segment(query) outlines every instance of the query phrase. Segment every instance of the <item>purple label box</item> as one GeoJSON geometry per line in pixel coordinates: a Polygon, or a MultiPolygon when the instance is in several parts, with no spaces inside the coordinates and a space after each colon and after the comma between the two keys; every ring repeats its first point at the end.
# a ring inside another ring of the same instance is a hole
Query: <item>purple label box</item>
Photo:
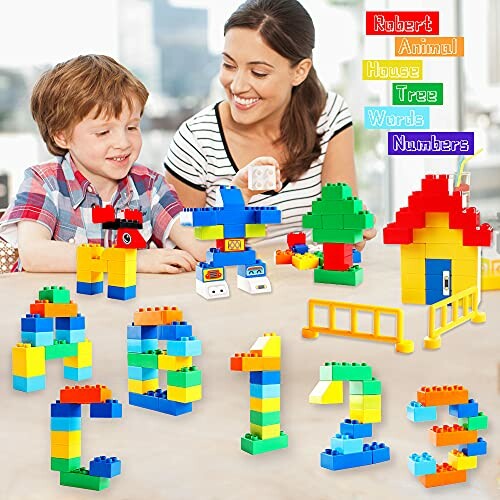
{"type": "Polygon", "coordinates": [[[474,154],[474,132],[388,132],[388,155],[470,155],[474,154]]]}

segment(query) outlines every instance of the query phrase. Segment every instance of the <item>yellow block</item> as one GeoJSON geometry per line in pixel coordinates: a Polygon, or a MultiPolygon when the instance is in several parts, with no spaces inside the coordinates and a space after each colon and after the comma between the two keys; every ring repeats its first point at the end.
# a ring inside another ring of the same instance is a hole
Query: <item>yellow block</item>
{"type": "Polygon", "coordinates": [[[465,470],[477,468],[477,456],[467,456],[463,453],[459,452],[458,450],[454,449],[448,453],[448,463],[453,467],[458,470],[465,470]]]}
{"type": "Polygon", "coordinates": [[[82,244],[77,247],[77,259],[85,261],[95,258],[99,258],[102,256],[104,249],[101,245],[97,244],[82,244]]]}
{"type": "Polygon", "coordinates": [[[316,385],[312,391],[309,396],[309,403],[316,404],[337,404],[343,402],[343,385],[342,381],[319,381],[316,385]]]}
{"type": "Polygon", "coordinates": [[[281,436],[280,435],[280,424],[276,424],[265,426],[260,426],[256,424],[250,423],[250,433],[257,436],[262,439],[269,439],[281,436]]]}
{"type": "Polygon", "coordinates": [[[449,214],[446,212],[430,212],[425,214],[425,219],[426,227],[436,227],[449,228],[449,214]]]}
{"type": "Polygon", "coordinates": [[[407,304],[426,304],[426,293],[425,288],[419,289],[402,288],[401,293],[401,299],[402,303],[407,304]]]}
{"type": "Polygon", "coordinates": [[[401,256],[401,260],[408,259],[425,259],[426,255],[426,245],[421,243],[414,243],[406,245],[401,245],[400,250],[401,256]]]}
{"type": "Polygon", "coordinates": [[[186,388],[173,386],[167,386],[167,391],[168,399],[174,401],[183,403],[187,403],[196,401],[201,400],[202,396],[202,388],[201,384],[196,386],[186,388]]]}
{"type": "Polygon", "coordinates": [[[108,273],[108,286],[127,287],[136,285],[136,273],[134,270],[132,273],[126,274],[116,274],[108,273]]]}
{"type": "Polygon", "coordinates": [[[143,394],[149,391],[154,391],[159,388],[159,384],[158,379],[152,379],[143,381],[131,379],[128,379],[128,391],[139,394],[143,394]]]}
{"type": "Polygon", "coordinates": [[[376,410],[381,411],[381,395],[350,395],[349,402],[350,409],[355,410],[364,410],[362,411],[371,410],[376,410]]]}
{"type": "Polygon", "coordinates": [[[246,224],[245,227],[245,238],[265,237],[266,235],[266,225],[264,224],[246,224]]]}
{"type": "Polygon", "coordinates": [[[457,259],[453,259],[451,263],[451,274],[454,279],[457,276],[478,276],[478,259],[469,260],[457,259]]]}
{"type": "Polygon", "coordinates": [[[421,274],[425,275],[425,258],[412,259],[405,258],[401,260],[401,275],[410,274],[421,274]]]}
{"type": "Polygon", "coordinates": [[[256,353],[263,357],[279,357],[281,354],[281,337],[272,332],[268,334],[264,334],[264,336],[259,337],[253,345],[250,350],[251,353],[256,353]]]}
{"type": "Polygon", "coordinates": [[[237,251],[244,251],[245,249],[245,239],[243,238],[229,238],[224,240],[224,250],[228,252],[237,251]]]}
{"type": "Polygon", "coordinates": [[[401,287],[404,289],[425,289],[425,270],[424,273],[414,274],[402,274],[401,279],[401,287]]]}
{"type": "Polygon", "coordinates": [[[275,398],[271,398],[263,399],[258,398],[250,397],[250,409],[260,412],[269,412],[280,411],[280,397],[275,398]]]}
{"type": "Polygon", "coordinates": [[[98,272],[87,270],[77,270],[76,277],[77,281],[88,283],[95,283],[103,281],[104,277],[104,273],[102,272],[98,272]]]}
{"type": "Polygon", "coordinates": [[[160,354],[158,357],[158,369],[163,370],[177,371],[185,367],[192,367],[192,357],[190,356],[187,357],[175,356],[164,354],[160,354]]]}
{"type": "Polygon", "coordinates": [[[475,286],[479,286],[478,276],[458,276],[452,275],[451,283],[452,287],[452,295],[471,287],[475,286]]]}
{"type": "Polygon", "coordinates": [[[362,60],[362,80],[421,80],[423,77],[423,60],[362,60]]]}
{"type": "Polygon", "coordinates": [[[382,418],[381,417],[381,410],[350,410],[349,414],[351,419],[355,419],[362,423],[376,423],[381,422],[382,418]]]}
{"type": "Polygon", "coordinates": [[[81,440],[80,442],[68,446],[64,445],[51,443],[51,458],[62,458],[66,459],[73,458],[81,456],[81,440]]]}
{"type": "Polygon", "coordinates": [[[46,366],[45,357],[45,349],[43,346],[33,347],[29,344],[18,343],[12,350],[12,374],[21,377],[32,377],[41,375],[45,375],[46,371],[45,366],[46,366]]]}
{"type": "Polygon", "coordinates": [[[478,247],[463,246],[455,244],[435,243],[429,243],[425,245],[426,258],[445,259],[478,260],[478,247]]]}
{"type": "Polygon", "coordinates": [[[124,261],[109,261],[108,266],[108,270],[107,268],[109,274],[125,274],[127,275],[131,273],[136,273],[137,263],[133,260],[128,260],[124,261]]]}
{"type": "Polygon", "coordinates": [[[413,238],[415,243],[434,243],[439,244],[443,243],[458,244],[462,244],[463,240],[463,233],[461,229],[434,228],[413,229],[413,238]]]}
{"type": "Polygon", "coordinates": [[[51,431],[51,443],[55,445],[60,445],[71,446],[78,445],[81,441],[81,430],[76,430],[74,431],[51,431]]]}
{"type": "Polygon", "coordinates": [[[92,366],[92,342],[86,338],[84,341],[77,344],[77,356],[68,357],[64,358],[63,361],[64,366],[68,367],[79,368],[85,367],[92,366]]]}
{"type": "Polygon", "coordinates": [[[215,225],[213,226],[197,227],[194,228],[194,234],[196,239],[204,240],[219,239],[224,239],[224,225],[215,225]]]}
{"type": "Polygon", "coordinates": [[[485,291],[494,290],[500,290],[500,275],[494,276],[496,275],[492,275],[484,276],[483,274],[481,281],[481,290],[485,291]]]}
{"type": "Polygon", "coordinates": [[[137,257],[137,249],[123,248],[119,248],[113,247],[104,249],[102,256],[102,259],[108,261],[135,261],[136,263],[137,257]]]}
{"type": "Polygon", "coordinates": [[[315,255],[310,253],[302,254],[294,254],[292,257],[292,265],[296,268],[300,270],[305,270],[314,269],[318,267],[319,263],[319,258],[315,255]]]}

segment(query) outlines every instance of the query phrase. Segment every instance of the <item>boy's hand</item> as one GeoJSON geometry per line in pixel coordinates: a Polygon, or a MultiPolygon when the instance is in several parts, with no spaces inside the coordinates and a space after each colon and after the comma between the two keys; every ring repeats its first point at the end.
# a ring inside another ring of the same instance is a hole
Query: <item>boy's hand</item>
{"type": "Polygon", "coordinates": [[[272,157],[258,157],[245,167],[239,170],[233,179],[231,185],[238,187],[241,191],[246,204],[254,196],[266,192],[266,190],[258,191],[248,189],[248,170],[250,165],[273,165],[276,170],[276,187],[275,191],[278,192],[282,189],[282,185],[280,169],[277,160],[272,157]]]}
{"type": "Polygon", "coordinates": [[[196,261],[191,254],[185,251],[176,249],[166,249],[160,248],[158,249],[153,249],[139,250],[137,254],[137,271],[141,273],[163,273],[174,274],[192,271],[196,269],[196,261]]]}
{"type": "MultiPolygon", "coordinates": [[[[358,251],[362,251],[366,244],[366,242],[372,239],[377,235],[377,231],[375,227],[371,228],[363,231],[363,241],[360,242],[354,245],[354,246],[358,251]]],[[[363,205],[363,210],[367,210],[367,206],[363,205]]],[[[376,217],[374,214],[374,225],[376,222],[376,217]]]]}

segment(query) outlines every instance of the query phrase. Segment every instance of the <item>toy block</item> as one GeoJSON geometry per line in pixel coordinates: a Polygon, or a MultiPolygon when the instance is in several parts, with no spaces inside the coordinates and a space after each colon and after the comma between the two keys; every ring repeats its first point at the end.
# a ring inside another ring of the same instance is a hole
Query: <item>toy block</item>
{"type": "Polygon", "coordinates": [[[21,331],[21,342],[25,344],[30,344],[34,347],[45,346],[51,346],[53,342],[53,332],[27,332],[21,331]]]}
{"type": "Polygon", "coordinates": [[[207,257],[206,262],[212,266],[210,267],[219,267],[237,265],[244,265],[242,264],[251,265],[257,260],[255,251],[247,247],[245,251],[241,252],[222,252],[218,249],[211,249],[207,251],[207,257]]]}
{"type": "Polygon", "coordinates": [[[77,281],[77,287],[76,292],[80,294],[90,295],[94,295],[98,294],[103,293],[104,286],[102,281],[95,283],[89,283],[77,281]]]}
{"type": "Polygon", "coordinates": [[[337,243],[324,243],[323,248],[323,268],[326,270],[348,270],[353,264],[353,245],[337,243]]]}
{"type": "MultiPolygon", "coordinates": [[[[46,346],[45,351],[45,360],[58,359],[72,357],[77,356],[78,350],[78,343],[69,343],[64,340],[55,340],[52,345],[46,346]]],[[[85,366],[89,366],[88,364],[85,366]]]]}
{"type": "Polygon", "coordinates": [[[277,207],[271,206],[265,207],[252,207],[252,210],[255,210],[255,223],[260,224],[277,224],[281,223],[281,211],[277,207]]]}
{"type": "Polygon", "coordinates": [[[293,251],[289,250],[276,250],[274,256],[274,261],[276,265],[287,264],[292,264],[293,251]]]}
{"type": "Polygon", "coordinates": [[[404,276],[408,274],[421,274],[425,276],[425,259],[423,258],[418,259],[414,258],[411,259],[407,258],[401,258],[401,276],[404,276]]]}
{"type": "Polygon", "coordinates": [[[89,463],[89,475],[101,478],[111,478],[116,476],[121,473],[121,461],[117,457],[113,457],[99,456],[101,457],[96,457],[91,461],[89,463]]]}
{"type": "Polygon", "coordinates": [[[480,226],[480,214],[478,210],[474,207],[468,207],[456,212],[450,213],[449,218],[449,227],[453,229],[461,229],[476,228],[480,226]]]}
{"type": "Polygon", "coordinates": [[[228,221],[224,224],[223,237],[225,239],[234,239],[239,240],[245,237],[246,228],[245,224],[236,224],[228,221]]]}
{"type": "Polygon", "coordinates": [[[104,249],[102,255],[102,259],[106,261],[122,262],[127,261],[137,261],[137,249],[131,248],[123,248],[113,247],[104,249]]]}
{"type": "Polygon", "coordinates": [[[18,390],[24,392],[33,392],[45,389],[46,385],[46,376],[44,375],[25,377],[13,375],[12,379],[12,383],[13,389],[18,390]]]}
{"type": "Polygon", "coordinates": [[[32,332],[36,333],[41,332],[53,332],[53,318],[48,318],[42,317],[38,314],[26,314],[25,318],[21,318],[21,332],[32,332]]]}
{"type": "Polygon", "coordinates": [[[479,437],[475,443],[470,443],[466,445],[459,445],[459,451],[463,452],[466,456],[472,456],[487,455],[487,442],[483,438],[479,437]]]}
{"type": "Polygon", "coordinates": [[[382,388],[381,381],[373,377],[372,380],[356,381],[349,381],[349,394],[356,395],[378,395],[382,393],[382,388]]]}
{"type": "Polygon", "coordinates": [[[352,189],[348,184],[344,183],[326,183],[322,188],[322,199],[326,201],[335,201],[347,199],[352,197],[352,189]]]}
{"type": "Polygon", "coordinates": [[[150,391],[155,391],[159,387],[159,383],[157,378],[147,380],[140,380],[128,379],[128,389],[129,393],[135,393],[142,394],[146,393],[150,391]]]}
{"type": "Polygon", "coordinates": [[[158,378],[158,369],[144,368],[132,366],[128,366],[128,378],[135,380],[149,380],[158,378]]]}
{"type": "Polygon", "coordinates": [[[425,227],[448,228],[454,228],[452,227],[459,228],[455,226],[450,226],[450,218],[453,218],[455,214],[451,214],[446,212],[429,212],[425,214],[425,227]]]}
{"type": "Polygon", "coordinates": [[[50,302],[43,300],[44,301],[36,300],[34,304],[30,304],[30,314],[38,314],[42,317],[64,317],[77,316],[78,308],[77,304],[71,302],[67,304],[50,303],[50,302]]]}
{"type": "Polygon", "coordinates": [[[258,238],[265,237],[266,235],[266,225],[264,224],[246,224],[245,227],[245,238],[258,238]]]}
{"type": "Polygon", "coordinates": [[[252,410],[250,412],[250,420],[251,424],[254,424],[258,426],[271,426],[275,424],[280,424],[280,411],[270,412],[260,412],[252,410]]]}
{"type": "Polygon", "coordinates": [[[167,386],[169,386],[169,390],[172,386],[183,388],[187,388],[195,386],[201,386],[202,380],[202,375],[200,370],[195,366],[183,368],[178,371],[167,371],[167,386]]]}
{"type": "Polygon", "coordinates": [[[477,416],[479,412],[479,407],[478,403],[473,400],[475,399],[469,399],[468,403],[452,405],[449,406],[449,414],[458,418],[473,417],[477,416]]]}
{"type": "Polygon", "coordinates": [[[314,269],[314,282],[354,286],[361,284],[363,280],[363,269],[356,265],[355,265],[346,271],[334,271],[318,268],[314,269]]]}
{"type": "Polygon", "coordinates": [[[343,385],[341,381],[334,381],[320,380],[316,385],[312,391],[309,396],[309,403],[316,404],[335,404],[343,402],[343,385]]]}
{"type": "Polygon", "coordinates": [[[184,321],[175,321],[170,324],[166,325],[162,325],[158,327],[158,336],[159,340],[178,340],[183,337],[191,337],[193,332],[192,331],[192,325],[191,325],[184,321]]]}
{"type": "Polygon", "coordinates": [[[372,453],[372,463],[375,464],[385,462],[390,460],[390,448],[383,443],[374,442],[370,445],[370,449],[372,453]]]}
{"type": "Polygon", "coordinates": [[[224,267],[214,267],[203,262],[197,263],[196,272],[196,279],[202,283],[213,282],[219,282],[224,280],[224,267]]]}
{"type": "Polygon", "coordinates": [[[483,412],[479,412],[477,416],[473,416],[466,418],[459,418],[459,424],[463,426],[466,429],[470,431],[477,430],[482,430],[487,429],[488,425],[488,417],[483,412]]]}
{"type": "Polygon", "coordinates": [[[127,358],[129,366],[133,366],[137,367],[146,368],[158,369],[158,361],[159,355],[163,353],[161,350],[158,350],[145,353],[128,353],[127,358]]]}
{"type": "Polygon", "coordinates": [[[413,243],[413,231],[411,228],[403,227],[396,227],[396,223],[389,223],[383,230],[383,240],[384,244],[399,244],[403,246],[413,243]]]}
{"type": "Polygon", "coordinates": [[[241,438],[241,450],[253,455],[255,455],[268,452],[286,448],[288,447],[288,435],[281,431],[279,437],[267,439],[261,439],[257,436],[253,435],[249,433],[241,438]]]}
{"type": "Polygon", "coordinates": [[[373,464],[373,455],[371,450],[347,454],[345,455],[336,450],[329,449],[325,449],[325,451],[321,453],[320,462],[321,467],[331,470],[340,470],[373,464]]]}
{"type": "Polygon", "coordinates": [[[77,404],[61,403],[60,399],[55,401],[57,402],[51,404],[51,417],[64,418],[81,418],[81,405],[77,404]]]}
{"type": "Polygon", "coordinates": [[[245,251],[245,237],[239,238],[227,238],[220,240],[216,240],[216,246],[220,251],[224,252],[245,251]]]}
{"type": "Polygon", "coordinates": [[[271,412],[280,411],[280,397],[275,398],[271,398],[263,399],[250,397],[250,410],[261,412],[271,412]]]}
{"type": "Polygon", "coordinates": [[[262,399],[280,397],[280,384],[270,385],[250,384],[250,396],[253,397],[262,399]]]}
{"type": "Polygon", "coordinates": [[[424,422],[433,421],[437,420],[437,406],[424,406],[420,403],[415,401],[411,401],[407,406],[406,410],[406,414],[408,419],[414,422],[424,422]]]}
{"type": "Polygon", "coordinates": [[[477,468],[477,456],[468,456],[458,450],[454,449],[448,453],[448,462],[451,466],[457,470],[466,470],[473,469],[477,468]]]}
{"type": "Polygon", "coordinates": [[[450,174],[442,174],[436,175],[432,174],[428,174],[421,180],[422,191],[426,191],[441,195],[444,197],[453,193],[454,185],[454,176],[450,174]]]}
{"type": "Polygon", "coordinates": [[[462,230],[458,229],[438,228],[424,228],[420,229],[414,229],[413,234],[413,243],[435,243],[439,244],[443,243],[456,244],[462,244],[462,230]]]}
{"type": "Polygon", "coordinates": [[[333,200],[321,199],[312,202],[312,213],[329,214],[354,214],[363,211],[362,201],[356,197],[349,196],[340,200],[333,200]]]}
{"type": "Polygon", "coordinates": [[[374,216],[370,211],[364,210],[354,214],[346,214],[343,216],[344,220],[343,227],[345,229],[363,229],[372,228],[374,225],[374,216]]]}
{"type": "Polygon", "coordinates": [[[47,300],[52,303],[69,304],[70,302],[70,291],[66,288],[62,286],[61,287],[55,286],[46,286],[41,290],[39,292],[39,300],[47,300]]]}
{"type": "Polygon", "coordinates": [[[127,275],[135,275],[137,270],[137,263],[132,260],[128,261],[110,261],[107,263],[107,267],[106,271],[112,275],[116,274],[127,275]]]}
{"type": "Polygon", "coordinates": [[[213,226],[217,225],[217,211],[209,208],[184,208],[180,215],[180,219],[181,225],[186,226],[213,226]]]}
{"type": "Polygon", "coordinates": [[[493,229],[491,225],[487,223],[482,223],[478,228],[464,230],[463,237],[463,246],[480,247],[482,246],[487,247],[491,246],[493,239],[493,229]]]}
{"type": "Polygon", "coordinates": [[[321,225],[317,227],[314,227],[314,229],[330,229],[334,230],[337,229],[344,229],[344,219],[346,215],[340,214],[322,214],[321,217],[321,225]]]}
{"type": "Polygon", "coordinates": [[[81,430],[67,431],[59,431],[51,430],[50,435],[51,439],[51,443],[57,445],[62,445],[71,446],[78,443],[81,443],[81,430]]]}
{"type": "Polygon", "coordinates": [[[402,288],[401,293],[401,300],[403,304],[426,304],[426,292],[425,288],[419,289],[402,288]]]}
{"type": "Polygon", "coordinates": [[[331,362],[332,374],[332,380],[354,381],[361,381],[365,380],[370,381],[372,380],[372,368],[365,363],[331,362]]]}
{"type": "MultiPolygon", "coordinates": [[[[81,456],[81,441],[80,441],[67,445],[63,444],[56,444],[51,441],[51,457],[56,458],[70,459],[81,456]]],[[[78,430],[74,432],[79,432],[78,430]]]]}
{"type": "Polygon", "coordinates": [[[248,189],[258,191],[266,191],[275,190],[277,186],[276,175],[277,177],[276,168],[274,165],[254,165],[250,164],[248,168],[248,189]]]}
{"type": "Polygon", "coordinates": [[[100,477],[89,475],[88,471],[84,468],[82,468],[68,472],[60,472],[60,486],[67,486],[97,491],[100,491],[109,487],[110,482],[109,478],[100,477]]]}
{"type": "Polygon", "coordinates": [[[331,449],[339,451],[345,455],[353,453],[359,453],[363,451],[363,438],[354,438],[349,435],[336,434],[335,436],[331,438],[331,449]]]}
{"type": "Polygon", "coordinates": [[[302,216],[302,227],[306,229],[314,229],[314,228],[318,229],[323,228],[323,215],[319,214],[313,214],[312,212],[308,212],[302,216]]]}
{"type": "Polygon", "coordinates": [[[141,394],[137,393],[129,392],[129,404],[133,406],[137,406],[143,408],[156,411],[159,411],[159,397],[155,396],[153,391],[148,391],[148,394],[141,394]]]}
{"type": "Polygon", "coordinates": [[[464,427],[456,424],[452,426],[445,425],[441,427],[437,426],[433,426],[429,431],[429,438],[432,444],[436,446],[458,445],[463,444],[474,443],[478,440],[477,431],[465,430],[464,427]]]}
{"type": "Polygon", "coordinates": [[[479,248],[475,246],[466,246],[450,244],[436,243],[426,243],[425,248],[426,258],[447,259],[473,260],[477,261],[478,257],[479,248]]]}
{"type": "Polygon", "coordinates": [[[96,224],[100,224],[115,220],[115,213],[114,208],[110,205],[106,205],[103,207],[95,205],[92,208],[91,214],[92,218],[92,222],[96,224]]]}
{"type": "Polygon", "coordinates": [[[91,386],[74,386],[73,387],[67,386],[60,391],[60,399],[61,403],[67,403],[80,404],[104,402],[109,399],[111,399],[111,390],[104,386],[99,385],[91,386]]]}
{"type": "Polygon", "coordinates": [[[136,297],[136,286],[120,287],[108,285],[107,293],[107,297],[110,298],[120,300],[129,300],[136,297]]]}
{"type": "Polygon", "coordinates": [[[281,380],[280,371],[258,371],[254,372],[250,372],[250,384],[269,385],[280,384],[281,380]]]}
{"type": "MultiPolygon", "coordinates": [[[[171,399],[166,399],[166,393],[162,393],[162,395],[159,399],[158,404],[158,411],[162,413],[168,414],[174,416],[179,416],[188,413],[192,411],[192,402],[182,403],[184,402],[174,401],[171,399]]],[[[168,397],[170,398],[170,394],[168,397]]]]}
{"type": "Polygon", "coordinates": [[[182,337],[178,340],[167,340],[167,352],[169,355],[185,357],[190,356],[196,356],[201,355],[202,351],[201,341],[195,337],[191,336],[192,337],[182,337]]]}
{"type": "Polygon", "coordinates": [[[451,263],[451,271],[454,278],[462,276],[472,276],[477,277],[479,268],[479,259],[468,260],[454,259],[451,263]]]}
{"type": "Polygon", "coordinates": [[[188,368],[192,366],[192,356],[181,357],[183,356],[173,356],[166,354],[162,353],[157,356],[158,369],[162,370],[175,371],[180,370],[184,368],[188,368]]]}
{"type": "Polygon", "coordinates": [[[435,474],[437,470],[437,465],[435,459],[428,453],[425,452],[421,455],[414,453],[409,456],[408,463],[408,467],[411,473],[415,476],[421,476],[431,474],[435,474]]]}
{"type": "Polygon", "coordinates": [[[317,229],[313,229],[313,241],[320,243],[328,243],[351,244],[355,244],[363,241],[363,231],[356,229],[319,229],[315,228],[317,229]]]}
{"type": "Polygon", "coordinates": [[[87,367],[92,365],[92,342],[86,339],[84,341],[76,344],[77,348],[77,353],[75,356],[71,356],[64,359],[64,367],[80,368],[87,367]]]}
{"type": "Polygon", "coordinates": [[[51,431],[81,431],[81,417],[51,417],[51,421],[50,426],[51,431]]]}
{"type": "Polygon", "coordinates": [[[64,366],[64,378],[75,381],[80,381],[87,380],[92,378],[92,366],[76,368],[74,367],[64,366]]]}
{"type": "Polygon", "coordinates": [[[371,410],[381,410],[381,395],[350,395],[349,404],[350,409],[355,410],[364,410],[362,411],[371,410]]]}
{"type": "Polygon", "coordinates": [[[354,264],[359,264],[363,261],[362,260],[361,252],[354,248],[352,250],[352,260],[354,264]]]}
{"type": "Polygon", "coordinates": [[[216,207],[245,207],[244,199],[240,190],[234,186],[220,186],[220,187],[216,194],[216,207]]]}
{"type": "Polygon", "coordinates": [[[373,427],[371,423],[361,423],[356,420],[344,419],[345,421],[340,423],[340,434],[349,436],[354,439],[360,438],[371,437],[373,433],[373,427]]]}
{"type": "Polygon", "coordinates": [[[114,274],[108,272],[108,286],[118,287],[125,288],[136,285],[136,277],[135,273],[127,275],[125,274],[114,274]]]}
{"type": "Polygon", "coordinates": [[[419,476],[418,479],[426,488],[466,482],[467,478],[465,470],[458,471],[450,465],[446,463],[437,465],[436,473],[419,476]]]}
{"type": "Polygon", "coordinates": [[[42,346],[38,347],[33,347],[29,344],[18,343],[12,350],[12,374],[21,377],[34,377],[42,375],[45,375],[45,347],[42,346]]]}
{"type": "Polygon", "coordinates": [[[55,328],[57,334],[57,330],[85,330],[86,326],[85,317],[78,313],[77,316],[73,317],[66,318],[62,317],[55,317],[55,328]]]}
{"type": "Polygon", "coordinates": [[[127,352],[133,352],[140,353],[147,352],[151,350],[155,350],[159,348],[159,341],[155,339],[146,339],[142,340],[136,339],[127,339],[127,352]]]}
{"type": "Polygon", "coordinates": [[[291,249],[294,254],[298,254],[303,255],[307,253],[308,253],[309,248],[308,245],[304,244],[296,244],[291,247],[291,249]]]}
{"type": "Polygon", "coordinates": [[[405,244],[400,246],[401,261],[409,259],[425,259],[426,255],[426,244],[410,243],[412,244],[405,244]]]}
{"type": "Polygon", "coordinates": [[[287,235],[287,245],[290,250],[294,245],[296,245],[300,244],[305,245],[306,243],[306,234],[303,232],[292,232],[287,235]]]}
{"type": "Polygon", "coordinates": [[[423,386],[417,393],[417,398],[418,402],[425,406],[434,406],[451,405],[468,403],[468,390],[459,385],[448,386],[447,384],[443,386],[431,386],[433,387],[423,386]]]}
{"type": "Polygon", "coordinates": [[[409,208],[405,207],[396,212],[395,217],[395,221],[396,225],[402,228],[407,228],[411,229],[416,228],[421,228],[425,227],[425,213],[421,211],[411,210],[409,208]]]}
{"type": "Polygon", "coordinates": [[[453,276],[451,283],[451,289],[452,295],[460,292],[467,289],[478,285],[479,278],[479,274],[475,276],[453,276]]]}
{"type": "Polygon", "coordinates": [[[258,338],[254,344],[250,347],[250,353],[254,353],[260,356],[267,357],[273,357],[281,355],[281,337],[273,333],[269,333],[263,335],[258,338]]]}
{"type": "Polygon", "coordinates": [[[194,228],[194,234],[196,239],[203,240],[207,240],[224,239],[224,225],[215,225],[213,226],[203,226],[194,228]]]}
{"type": "Polygon", "coordinates": [[[293,255],[292,260],[292,265],[296,268],[300,270],[305,270],[314,269],[319,266],[319,261],[318,257],[313,254],[303,254],[305,255],[297,254],[293,255]]]}
{"type": "Polygon", "coordinates": [[[359,410],[349,409],[349,415],[350,419],[357,420],[363,423],[377,423],[382,421],[381,410],[359,410]]]}
{"type": "Polygon", "coordinates": [[[75,457],[67,459],[63,458],[57,458],[51,457],[51,470],[56,471],[65,472],[69,472],[76,469],[80,468],[81,464],[81,457],[75,457]]]}
{"type": "Polygon", "coordinates": [[[173,308],[165,307],[150,307],[146,308],[139,308],[139,310],[134,313],[134,326],[154,326],[166,324],[173,321],[182,321],[182,311],[174,307],[173,308]]]}
{"type": "Polygon", "coordinates": [[[261,439],[264,440],[276,438],[280,437],[280,425],[279,423],[271,425],[261,426],[251,423],[250,426],[250,434],[257,436],[261,439]]]}
{"type": "MultiPolygon", "coordinates": [[[[401,274],[401,285],[402,289],[413,289],[417,290],[421,289],[425,289],[426,285],[426,274],[417,273],[419,274],[413,273],[409,273],[407,274],[401,274]]],[[[442,277],[439,278],[442,280],[442,277]]]]}

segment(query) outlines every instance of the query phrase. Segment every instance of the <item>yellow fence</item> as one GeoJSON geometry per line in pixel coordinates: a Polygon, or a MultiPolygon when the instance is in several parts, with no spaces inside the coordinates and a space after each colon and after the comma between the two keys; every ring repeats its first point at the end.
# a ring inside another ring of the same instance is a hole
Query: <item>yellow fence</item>
{"type": "Polygon", "coordinates": [[[483,323],[486,319],[486,314],[478,311],[478,287],[472,287],[431,305],[429,309],[429,330],[428,335],[424,340],[424,347],[428,349],[438,349],[441,345],[441,335],[470,320],[473,323],[483,323]],[[448,306],[451,306],[451,318],[449,318],[449,311],[448,306]],[[439,324],[436,327],[436,318],[439,324]]]}
{"type": "Polygon", "coordinates": [[[350,303],[316,299],[310,299],[308,303],[308,326],[302,329],[302,336],[306,338],[316,338],[321,334],[326,334],[395,344],[395,348],[397,352],[406,353],[412,353],[414,349],[413,341],[404,339],[404,313],[402,309],[385,307],[365,304],[356,304],[350,303]],[[366,332],[358,330],[358,312],[373,313],[372,331],[366,332]],[[396,326],[394,335],[381,334],[381,315],[391,316],[395,318],[396,326]],[[348,310],[350,314],[350,329],[341,329],[337,327],[337,310],[348,310]],[[328,308],[328,326],[321,326],[316,324],[315,319],[315,311],[317,307],[328,308]]]}
{"type": "Polygon", "coordinates": [[[500,259],[496,259],[492,260],[483,258],[481,268],[481,288],[483,291],[492,290],[500,290],[500,259]]]}

